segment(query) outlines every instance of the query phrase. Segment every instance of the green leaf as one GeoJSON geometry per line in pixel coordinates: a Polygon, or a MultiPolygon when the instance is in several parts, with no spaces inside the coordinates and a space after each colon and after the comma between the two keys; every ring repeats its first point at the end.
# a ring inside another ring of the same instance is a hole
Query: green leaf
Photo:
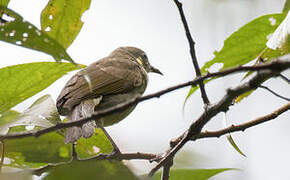
{"type": "Polygon", "coordinates": [[[215,53],[215,58],[205,64],[202,68],[203,73],[215,63],[223,63],[221,70],[231,67],[245,64],[253,60],[266,48],[267,36],[275,31],[284,18],[286,14],[269,14],[271,15],[266,15],[258,18],[252,21],[245,25],[237,31],[233,33],[230,37],[225,40],[224,45],[221,51],[215,53]]]}
{"type": "Polygon", "coordinates": [[[56,61],[59,61],[63,59],[67,60],[73,63],[74,62],[64,49],[59,43],[42,31],[30,23],[24,20],[20,15],[4,6],[0,6],[0,14],[3,15],[0,22],[0,40],[16,45],[43,52],[53,56],[56,61]]]}
{"type": "MultiPolygon", "coordinates": [[[[229,168],[225,168],[223,169],[171,169],[170,172],[170,180],[206,180],[215,175],[225,171],[232,170],[237,170],[235,169],[229,168]]],[[[161,172],[159,172],[154,175],[154,180],[160,180],[161,178],[161,172]]]]}
{"type": "Polygon", "coordinates": [[[9,166],[22,168],[27,167],[34,168],[42,166],[48,163],[55,163],[59,162],[68,161],[71,159],[71,145],[64,144],[64,137],[55,132],[53,132],[41,136],[36,138],[34,137],[28,137],[19,139],[7,140],[4,141],[5,145],[5,157],[10,158],[10,163],[5,165],[9,166]]]}
{"type": "Polygon", "coordinates": [[[67,0],[50,0],[45,8],[41,14],[41,27],[43,31],[46,31],[49,36],[57,40],[64,48],[68,48],[80,31],[82,27],[83,23],[80,19],[82,15],[90,6],[91,0],[79,0],[75,1],[67,0]]]}
{"type": "Polygon", "coordinates": [[[11,0],[0,0],[0,6],[4,6],[7,7],[10,1],[11,0]]]}
{"type": "Polygon", "coordinates": [[[39,92],[46,88],[55,81],[61,77],[68,72],[77,69],[77,67],[70,63],[43,62],[33,63],[23,64],[5,67],[0,70],[0,79],[2,80],[0,83],[0,113],[8,110],[19,103],[39,92]]]}
{"type": "Polygon", "coordinates": [[[227,139],[237,152],[243,156],[246,157],[246,155],[242,152],[233,139],[230,133],[228,136],[227,134],[227,139]]]}
{"type": "Polygon", "coordinates": [[[76,152],[77,150],[78,157],[83,158],[87,158],[91,157],[100,153],[111,153],[113,149],[113,148],[110,142],[105,135],[101,129],[95,129],[95,134],[91,137],[87,139],[81,138],[77,141],[76,152]]]}
{"type": "Polygon", "coordinates": [[[288,12],[290,8],[290,0],[286,0],[286,1],[283,8],[283,13],[288,13],[288,12]]]}
{"type": "MultiPolygon", "coordinates": [[[[223,67],[219,70],[223,70],[232,67],[236,66],[243,65],[250,62],[259,56],[263,51],[266,47],[267,38],[270,34],[274,32],[275,30],[280,24],[284,18],[285,18],[286,14],[269,14],[271,15],[266,15],[255,19],[242,27],[237,31],[232,34],[225,40],[223,48],[219,52],[215,52],[215,58],[207,62],[201,69],[202,73],[207,72],[209,68],[213,65],[217,63],[222,63],[223,67]]],[[[187,96],[186,100],[199,88],[192,87],[187,96]]],[[[205,82],[206,83],[213,79],[211,79],[205,82]]]]}
{"type": "Polygon", "coordinates": [[[138,179],[134,175],[122,162],[113,160],[112,161],[102,160],[97,161],[93,160],[89,161],[72,161],[74,162],[68,164],[60,165],[52,169],[48,174],[48,175],[43,178],[45,180],[54,180],[58,179],[69,180],[76,180],[85,179],[89,180],[93,179],[106,180],[136,180],[138,179]]]}

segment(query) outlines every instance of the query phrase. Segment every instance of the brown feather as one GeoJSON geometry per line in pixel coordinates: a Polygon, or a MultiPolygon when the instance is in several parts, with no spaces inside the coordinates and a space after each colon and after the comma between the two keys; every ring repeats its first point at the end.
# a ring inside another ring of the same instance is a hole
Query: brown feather
{"type": "Polygon", "coordinates": [[[92,64],[85,69],[85,71],[87,74],[90,79],[92,87],[92,90],[89,89],[88,83],[85,79],[83,73],[84,71],[80,71],[77,73],[69,80],[57,99],[57,107],[61,115],[68,115],[72,110],[74,106],[78,104],[83,100],[101,95],[105,95],[121,93],[125,93],[141,85],[143,81],[139,81],[143,79],[144,74],[138,64],[130,60],[126,59],[117,59],[108,57],[92,64]]]}

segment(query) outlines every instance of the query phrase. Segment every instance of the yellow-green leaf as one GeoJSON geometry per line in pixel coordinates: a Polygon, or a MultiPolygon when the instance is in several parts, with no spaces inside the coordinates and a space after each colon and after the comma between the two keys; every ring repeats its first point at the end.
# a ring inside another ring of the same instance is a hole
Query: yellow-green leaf
{"type": "Polygon", "coordinates": [[[11,66],[5,67],[0,70],[0,113],[10,109],[11,108],[21,102],[39,92],[46,88],[55,81],[61,77],[68,72],[77,69],[77,67],[70,63],[43,62],[39,62],[35,63],[30,63],[11,66]]]}
{"type": "Polygon", "coordinates": [[[82,14],[90,7],[91,0],[74,0],[76,1],[68,0],[50,0],[45,8],[42,12],[41,17],[41,26],[42,30],[46,32],[49,36],[57,40],[64,48],[68,48],[80,31],[82,27],[83,23],[81,19],[82,14]]]}

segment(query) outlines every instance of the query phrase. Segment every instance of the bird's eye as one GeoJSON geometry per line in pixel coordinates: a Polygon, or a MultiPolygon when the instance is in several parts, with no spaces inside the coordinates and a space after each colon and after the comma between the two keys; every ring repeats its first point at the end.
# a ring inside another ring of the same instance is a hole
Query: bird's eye
{"type": "Polygon", "coordinates": [[[142,54],[144,59],[148,59],[147,55],[144,53],[142,54]]]}

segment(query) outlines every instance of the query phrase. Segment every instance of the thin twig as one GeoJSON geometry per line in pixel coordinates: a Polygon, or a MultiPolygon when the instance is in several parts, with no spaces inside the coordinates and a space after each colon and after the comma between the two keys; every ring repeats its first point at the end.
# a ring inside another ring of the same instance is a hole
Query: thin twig
{"type": "MultiPolygon", "coordinates": [[[[182,4],[178,0],[174,0],[175,3],[177,7],[183,24],[190,49],[190,53],[195,70],[196,74],[197,77],[201,76],[201,73],[196,56],[195,47],[195,43],[192,37],[189,29],[188,24],[183,11],[182,4]]],[[[203,81],[200,81],[199,84],[201,92],[201,94],[204,104],[209,105],[210,103],[207,95],[205,89],[203,81]]]]}
{"type": "Polygon", "coordinates": [[[289,110],[290,110],[290,103],[288,103],[276,110],[271,113],[261,117],[259,117],[253,120],[237,125],[233,125],[229,127],[216,131],[209,131],[203,132],[197,135],[192,137],[192,141],[193,140],[204,138],[215,137],[219,137],[226,134],[239,131],[243,131],[249,128],[259,125],[259,124],[267,122],[276,118],[280,115],[289,110]]]}
{"type": "Polygon", "coordinates": [[[279,76],[289,84],[290,84],[290,79],[289,79],[285,76],[281,74],[279,76]]]}
{"type": "Polygon", "coordinates": [[[161,161],[150,171],[149,176],[153,176],[153,175],[156,171],[167,163],[169,159],[174,158],[175,154],[190,140],[195,136],[199,134],[204,126],[210,121],[212,117],[216,116],[218,113],[222,112],[226,112],[236,98],[242,94],[251,90],[255,89],[266,80],[274,76],[278,76],[280,72],[284,70],[290,68],[288,67],[284,67],[284,69],[280,69],[280,71],[266,70],[262,70],[246,82],[240,85],[235,88],[228,89],[226,95],[219,101],[215,104],[211,106],[210,105],[199,118],[191,124],[190,128],[178,138],[176,139],[181,139],[176,146],[172,147],[171,149],[161,161]]]}
{"type": "Polygon", "coordinates": [[[193,86],[204,80],[214,77],[222,77],[231,74],[239,72],[248,71],[257,71],[265,69],[271,70],[275,72],[279,72],[286,69],[290,67],[290,58],[287,57],[286,59],[279,60],[274,60],[268,63],[261,64],[252,66],[241,66],[227,69],[223,71],[213,73],[209,73],[205,75],[196,78],[195,80],[179,84],[157,92],[141,97],[132,98],[132,99],[128,101],[101,111],[96,112],[90,117],[84,118],[77,121],[62,123],[57,124],[53,126],[36,131],[23,132],[17,133],[12,133],[4,135],[0,135],[0,140],[9,139],[14,139],[34,136],[35,137],[60,129],[66,128],[74,126],[79,126],[91,120],[94,120],[114,112],[120,111],[132,105],[135,105],[141,102],[154,98],[158,98],[163,95],[178,89],[183,88],[189,86],[193,86]]]}
{"type": "Polygon", "coordinates": [[[259,87],[268,91],[274,95],[284,100],[289,101],[290,101],[290,99],[281,95],[280,95],[272,90],[268,87],[261,85],[259,87]]]}

